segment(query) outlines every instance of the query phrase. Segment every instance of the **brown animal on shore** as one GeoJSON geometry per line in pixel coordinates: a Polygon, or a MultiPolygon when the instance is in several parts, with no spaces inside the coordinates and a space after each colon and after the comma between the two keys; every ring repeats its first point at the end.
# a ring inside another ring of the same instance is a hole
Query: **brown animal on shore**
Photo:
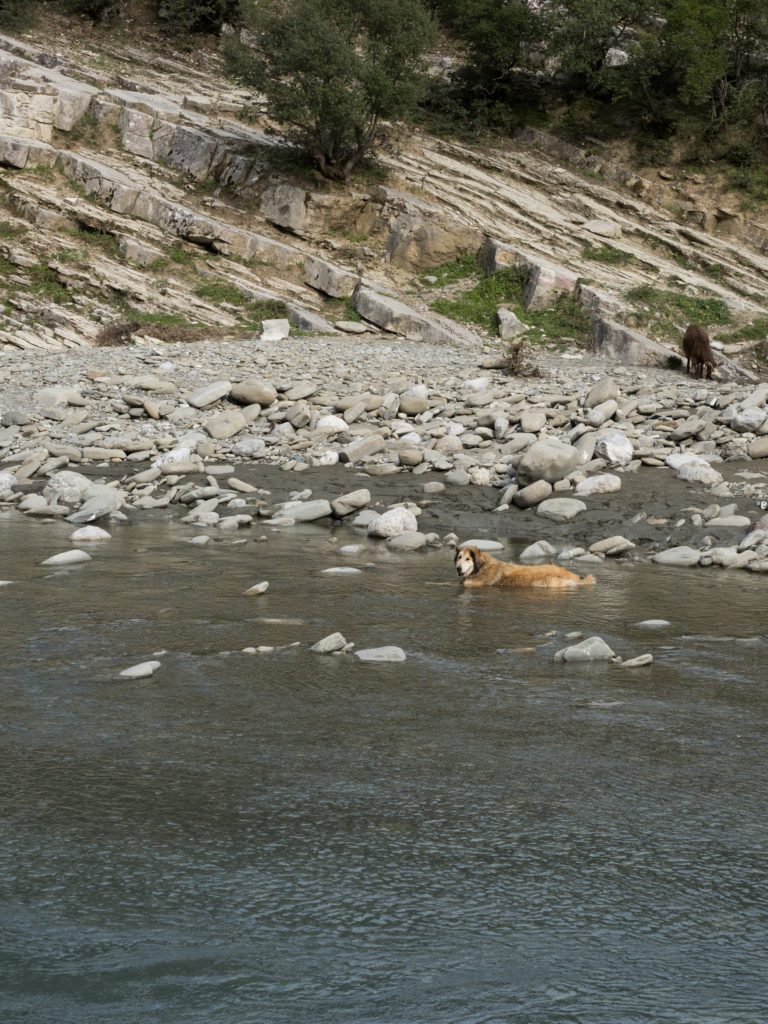
{"type": "Polygon", "coordinates": [[[535,587],[557,589],[574,588],[583,585],[590,585],[596,582],[595,577],[591,575],[582,578],[569,570],[553,564],[534,566],[524,566],[503,562],[472,545],[458,550],[454,559],[457,571],[465,587],[535,587]]]}
{"type": "Polygon", "coordinates": [[[690,373],[692,363],[695,377],[701,378],[705,367],[707,371],[707,379],[712,379],[712,373],[717,364],[712,351],[708,334],[703,328],[692,323],[686,329],[682,344],[683,352],[687,359],[686,372],[690,373]]]}

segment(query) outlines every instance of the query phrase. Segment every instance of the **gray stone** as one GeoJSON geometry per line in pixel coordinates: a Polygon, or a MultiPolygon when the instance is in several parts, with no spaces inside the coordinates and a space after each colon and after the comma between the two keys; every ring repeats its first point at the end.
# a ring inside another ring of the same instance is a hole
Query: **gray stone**
{"type": "Polygon", "coordinates": [[[513,311],[505,307],[498,307],[497,314],[499,329],[499,335],[503,341],[511,341],[528,331],[529,327],[521,321],[513,311]]]}
{"type": "Polygon", "coordinates": [[[545,518],[558,522],[564,522],[569,521],[588,508],[583,502],[576,499],[568,498],[550,498],[539,504],[536,510],[536,514],[545,518]]]}
{"type": "Polygon", "coordinates": [[[51,475],[42,492],[43,496],[49,504],[60,503],[67,505],[73,505],[81,503],[86,493],[92,485],[92,481],[83,475],[69,470],[64,470],[51,475]]]}
{"type": "Polygon", "coordinates": [[[304,279],[307,284],[327,295],[338,298],[347,298],[352,296],[360,280],[359,276],[314,256],[308,256],[305,261],[304,268],[304,279]]]}
{"type": "Polygon", "coordinates": [[[97,484],[88,488],[84,495],[84,502],[80,509],[67,517],[68,521],[74,523],[89,523],[108,515],[118,512],[124,503],[125,497],[120,488],[97,484]]]}
{"type": "Polygon", "coordinates": [[[590,546],[589,551],[594,554],[604,554],[608,556],[617,556],[635,548],[635,544],[619,534],[604,539],[594,543],[590,546]]]}
{"type": "Polygon", "coordinates": [[[437,321],[422,314],[393,297],[377,293],[367,287],[359,287],[355,293],[353,301],[357,312],[365,319],[370,321],[383,329],[402,336],[411,341],[423,341],[435,343],[457,343],[461,341],[460,333],[449,330],[437,321]]]}
{"type": "Polygon", "coordinates": [[[196,408],[204,408],[216,402],[229,395],[232,385],[229,381],[216,381],[198,389],[187,397],[188,404],[196,408]]]}
{"type": "Polygon", "coordinates": [[[524,509],[532,507],[549,498],[552,493],[552,485],[544,480],[538,480],[516,492],[512,498],[512,502],[517,506],[524,509]]]}
{"type": "Polygon", "coordinates": [[[277,391],[273,386],[257,379],[249,379],[231,385],[229,396],[232,401],[245,406],[257,404],[264,408],[269,406],[277,399],[277,391]]]}
{"type": "Polygon", "coordinates": [[[373,537],[390,538],[405,532],[417,532],[418,525],[416,517],[411,511],[401,506],[399,506],[388,510],[372,521],[368,527],[368,535],[373,537]]]}
{"type": "Polygon", "coordinates": [[[471,538],[461,543],[458,548],[474,547],[481,551],[498,552],[504,549],[504,544],[498,541],[486,538],[471,538]]]}
{"type": "Polygon", "coordinates": [[[367,458],[384,450],[385,446],[384,438],[377,434],[373,434],[358,438],[353,441],[347,446],[339,452],[339,460],[344,463],[355,463],[367,458]]]}
{"type": "Polygon", "coordinates": [[[423,533],[416,531],[407,531],[390,538],[386,545],[390,550],[397,551],[414,551],[427,547],[427,538],[423,533]]]}
{"type": "Polygon", "coordinates": [[[533,561],[550,559],[556,555],[556,549],[549,541],[542,540],[534,543],[528,546],[520,553],[520,561],[533,561]]]}
{"type": "Polygon", "coordinates": [[[347,641],[343,635],[338,631],[323,638],[311,646],[310,650],[317,653],[324,654],[330,654],[342,650],[347,647],[347,641]]]}
{"type": "Polygon", "coordinates": [[[91,556],[87,552],[77,549],[72,549],[52,556],[40,563],[45,566],[62,566],[71,565],[91,560],[91,556]]]}
{"type": "Polygon", "coordinates": [[[517,476],[522,485],[541,480],[553,483],[566,477],[581,464],[581,455],[576,448],[555,438],[550,438],[534,443],[524,454],[517,467],[517,476]]]}
{"type": "Polygon", "coordinates": [[[294,501],[285,503],[279,507],[281,516],[288,516],[296,522],[310,522],[331,516],[332,510],[330,503],[324,499],[317,499],[308,501],[294,501]]]}
{"type": "Polygon", "coordinates": [[[615,653],[603,639],[598,636],[593,636],[579,643],[560,650],[554,655],[554,662],[566,662],[607,661],[616,658],[615,653]]]}
{"type": "Polygon", "coordinates": [[[625,669],[630,669],[647,666],[653,663],[653,658],[652,654],[648,653],[622,662],[621,667],[625,669]]]}
{"type": "Polygon", "coordinates": [[[614,379],[606,376],[596,383],[589,391],[584,401],[585,408],[590,409],[594,408],[609,400],[618,400],[619,396],[619,389],[618,385],[614,379]]]}
{"type": "Polygon", "coordinates": [[[263,194],[260,210],[265,219],[278,226],[294,233],[301,235],[305,229],[307,218],[307,194],[305,190],[293,185],[285,183],[279,183],[271,186],[263,194]]]}
{"type": "Polygon", "coordinates": [[[747,449],[747,453],[751,459],[759,459],[768,458],[768,436],[757,439],[751,443],[747,449]]]}
{"type": "Polygon", "coordinates": [[[240,432],[248,424],[242,413],[236,410],[228,410],[205,421],[203,426],[207,433],[213,438],[219,440],[228,438],[240,432]]]}
{"type": "Polygon", "coordinates": [[[604,473],[584,479],[577,484],[575,488],[575,494],[579,497],[586,497],[598,494],[618,492],[621,488],[622,484],[621,478],[613,474],[604,473]]]}
{"type": "Polygon", "coordinates": [[[698,550],[685,545],[682,545],[659,552],[652,556],[652,561],[660,565],[678,567],[692,567],[698,565],[701,555],[698,550]]]}
{"type": "Polygon", "coordinates": [[[362,661],[369,662],[401,662],[406,660],[406,655],[402,648],[395,646],[384,646],[384,647],[360,650],[355,652],[355,656],[362,661]]]}
{"type": "Polygon", "coordinates": [[[363,508],[369,504],[371,500],[371,495],[368,489],[360,489],[343,494],[331,502],[331,506],[334,517],[338,518],[342,518],[363,508]]]}

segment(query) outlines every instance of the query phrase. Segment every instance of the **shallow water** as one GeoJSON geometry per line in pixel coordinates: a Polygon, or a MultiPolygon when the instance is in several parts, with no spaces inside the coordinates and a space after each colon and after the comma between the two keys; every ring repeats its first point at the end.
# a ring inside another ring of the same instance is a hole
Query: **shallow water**
{"type": "Polygon", "coordinates": [[[598,588],[573,594],[462,592],[446,551],[395,557],[378,546],[347,559],[334,548],[359,538],[349,529],[295,528],[264,543],[186,545],[189,529],[161,522],[118,528],[90,563],[57,573],[36,564],[68,546],[69,526],[4,519],[0,529],[0,600],[3,618],[0,700],[0,1014],[3,1024],[423,1024],[635,1024],[755,1024],[766,1019],[766,724],[766,580],[736,572],[664,570],[622,562],[601,567],[598,588]],[[656,660],[650,669],[553,665],[552,656],[570,630],[601,634],[624,658],[651,650],[656,660]],[[337,629],[360,647],[394,643],[408,651],[404,665],[379,665],[311,654],[306,645],[337,629]],[[125,682],[116,673],[160,650],[161,670],[150,680],[125,682]],[[364,568],[361,575],[323,577],[321,569],[345,563],[364,568]],[[244,599],[241,591],[263,578],[272,582],[265,597],[244,599]],[[646,618],[668,618],[672,626],[652,631],[635,625],[646,618]],[[250,656],[241,647],[303,644],[250,656]]]}

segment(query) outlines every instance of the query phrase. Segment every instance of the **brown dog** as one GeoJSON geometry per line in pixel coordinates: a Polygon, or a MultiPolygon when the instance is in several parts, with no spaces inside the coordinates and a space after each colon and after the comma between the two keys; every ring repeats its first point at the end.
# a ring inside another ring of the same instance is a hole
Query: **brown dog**
{"type": "Polygon", "coordinates": [[[683,352],[687,359],[686,372],[690,373],[692,363],[695,377],[701,378],[705,367],[707,371],[707,379],[712,379],[713,371],[717,364],[710,345],[710,340],[706,331],[698,325],[692,324],[686,328],[682,344],[683,352]]]}
{"type": "Polygon", "coordinates": [[[591,575],[582,578],[569,570],[553,564],[534,566],[525,566],[512,564],[501,561],[473,546],[458,549],[454,560],[457,571],[465,587],[485,587],[489,586],[512,587],[536,587],[558,589],[566,589],[596,583],[595,577],[591,575]]]}

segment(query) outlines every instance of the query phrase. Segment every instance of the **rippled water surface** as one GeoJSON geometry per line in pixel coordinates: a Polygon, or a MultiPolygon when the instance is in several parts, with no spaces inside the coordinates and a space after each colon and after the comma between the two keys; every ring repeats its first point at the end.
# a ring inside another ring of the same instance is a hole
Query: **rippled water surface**
{"type": "Polygon", "coordinates": [[[741,573],[653,569],[624,562],[599,569],[599,587],[574,594],[461,592],[446,552],[394,557],[377,547],[346,561],[326,531],[308,526],[261,543],[186,545],[182,528],[159,524],[119,528],[88,564],[58,574],[36,563],[67,546],[67,524],[0,523],[0,578],[15,581],[0,591],[3,631],[0,697],[0,1015],[3,1024],[513,1024],[758,1023],[768,1019],[766,847],[767,581],[741,573]],[[551,657],[571,630],[600,634],[624,657],[652,651],[652,668],[556,666],[551,657]],[[311,654],[308,644],[337,629],[360,646],[400,644],[409,656],[403,665],[379,665],[311,654]],[[161,670],[148,681],[117,680],[117,672],[160,651],[161,670]],[[322,576],[321,569],[347,562],[365,570],[357,576],[322,576]],[[262,578],[272,581],[267,596],[244,599],[242,590],[262,578]],[[645,618],[667,618],[672,626],[652,631],[636,625],[645,618]],[[242,647],[301,645],[249,656],[242,647]]]}

